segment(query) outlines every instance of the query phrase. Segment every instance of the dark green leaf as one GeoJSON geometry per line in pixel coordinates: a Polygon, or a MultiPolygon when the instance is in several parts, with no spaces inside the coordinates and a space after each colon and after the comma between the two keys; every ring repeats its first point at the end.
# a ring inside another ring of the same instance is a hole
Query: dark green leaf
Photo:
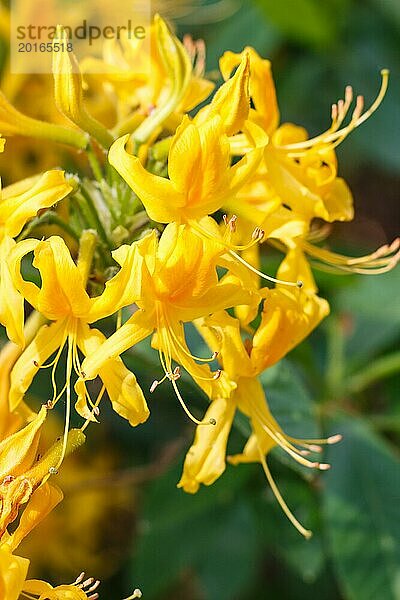
{"type": "Polygon", "coordinates": [[[353,420],[336,423],[336,427],[345,435],[342,443],[328,449],[333,467],[324,477],[323,507],[326,531],[328,536],[334,566],[347,600],[397,600],[400,596],[400,466],[396,456],[388,448],[362,421],[353,420]]]}

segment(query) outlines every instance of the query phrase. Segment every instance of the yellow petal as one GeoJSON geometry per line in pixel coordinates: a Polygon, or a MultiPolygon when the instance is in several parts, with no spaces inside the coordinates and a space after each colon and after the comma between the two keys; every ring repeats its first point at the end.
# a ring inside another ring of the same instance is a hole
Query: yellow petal
{"type": "Polygon", "coordinates": [[[292,290],[281,284],[274,289],[265,291],[265,298],[261,323],[254,336],[251,357],[252,363],[259,374],[266,368],[274,364],[307,337],[329,312],[329,305],[326,300],[319,298],[316,294],[316,287],[308,264],[300,250],[291,250],[278,271],[278,278],[290,281],[302,280],[304,288],[292,290]]]}
{"type": "Polygon", "coordinates": [[[248,53],[243,53],[238,68],[233,76],[220,87],[215,94],[209,106],[199,112],[196,118],[196,122],[199,123],[213,115],[220,115],[222,122],[222,127],[225,133],[230,136],[242,130],[244,123],[248,116],[250,106],[249,85],[250,62],[248,53]]]}
{"type": "Polygon", "coordinates": [[[275,88],[271,71],[271,64],[269,60],[262,59],[252,47],[246,47],[241,54],[236,54],[230,51],[225,52],[220,61],[220,69],[225,80],[229,77],[232,71],[240,62],[246,54],[250,57],[250,95],[257,113],[257,121],[269,135],[277,128],[279,121],[279,111],[277,103],[275,88]]]}
{"type": "Polygon", "coordinates": [[[47,482],[35,490],[22,514],[17,528],[14,533],[10,536],[8,543],[12,550],[14,551],[25,537],[52,511],[55,506],[60,503],[63,498],[63,493],[57,486],[51,485],[47,482]]]}
{"type": "Polygon", "coordinates": [[[161,223],[167,223],[176,220],[178,207],[184,206],[185,196],[176,191],[171,181],[148,172],[141,164],[138,158],[127,153],[125,149],[125,145],[129,137],[128,135],[120,138],[111,146],[108,157],[110,163],[121,175],[143,203],[150,218],[161,223]]]}
{"type": "Polygon", "coordinates": [[[265,455],[277,444],[262,425],[262,422],[266,423],[273,433],[281,434],[282,431],[270,412],[261,383],[257,378],[243,378],[239,380],[235,396],[239,409],[250,418],[253,431],[248,440],[241,454],[228,457],[228,461],[233,464],[256,462],[260,462],[260,450],[265,455]]]}
{"type": "Polygon", "coordinates": [[[45,325],[41,327],[33,340],[27,347],[16,362],[11,372],[10,383],[10,391],[9,396],[10,410],[14,411],[22,400],[33,379],[40,367],[60,346],[64,345],[66,337],[66,323],[61,321],[50,325],[45,325]]]}
{"type": "Polygon", "coordinates": [[[91,305],[89,313],[87,316],[87,322],[93,322],[115,313],[122,307],[134,303],[140,299],[142,290],[142,275],[144,264],[144,258],[143,256],[146,252],[148,241],[141,240],[129,246],[124,245],[112,252],[113,259],[121,266],[120,271],[111,279],[107,281],[103,293],[98,297],[91,299],[91,305]]]}
{"type": "MultiPolygon", "coordinates": [[[[51,207],[71,192],[73,188],[65,179],[64,171],[58,170],[52,170],[45,173],[34,182],[31,177],[26,184],[32,183],[24,192],[15,194],[16,190],[14,186],[9,186],[4,189],[2,193],[2,199],[0,203],[1,215],[0,219],[5,223],[5,232],[12,237],[18,236],[25,224],[42,209],[51,207]]],[[[20,182],[21,187],[24,182],[20,182]]]]}
{"type": "Polygon", "coordinates": [[[90,306],[90,300],[85,288],[85,283],[79,269],[72,259],[70,252],[63,239],[57,236],[53,236],[48,239],[39,243],[35,249],[33,265],[40,271],[42,283],[40,290],[37,296],[35,307],[47,318],[51,320],[59,320],[71,315],[79,318],[87,316],[90,306]]]}
{"type": "Polygon", "coordinates": [[[246,351],[242,340],[239,321],[225,312],[219,312],[199,321],[198,326],[200,334],[203,336],[212,351],[218,351],[221,362],[224,369],[234,381],[241,377],[248,377],[253,375],[253,368],[249,356],[246,351]]]}
{"type": "Polygon", "coordinates": [[[123,352],[145,338],[152,333],[153,326],[149,324],[147,315],[142,311],[138,310],[129,320],[112,335],[91,355],[85,358],[81,366],[81,370],[85,375],[84,380],[94,379],[102,368],[106,365],[108,361],[116,358],[123,352]]]}
{"type": "Polygon", "coordinates": [[[215,425],[201,425],[197,427],[194,442],[186,456],[181,479],[177,486],[189,493],[197,492],[201,484],[210,485],[216,481],[224,471],[226,466],[226,449],[228,438],[231,428],[236,406],[232,399],[218,398],[212,401],[203,419],[205,423],[211,420],[215,420],[215,425]]]}
{"type": "Polygon", "coordinates": [[[24,335],[23,331],[24,323],[24,299],[17,289],[15,280],[13,276],[14,271],[13,264],[10,260],[11,252],[16,245],[13,239],[6,236],[0,243],[0,321],[6,328],[8,338],[16,344],[22,347],[24,346],[24,335]]]}
{"type": "Polygon", "coordinates": [[[17,432],[3,440],[0,444],[0,483],[8,475],[15,477],[27,471],[32,465],[36,456],[42,426],[46,417],[47,411],[43,406],[33,421],[17,432]]]}
{"type": "MultiPolygon", "coordinates": [[[[97,373],[105,386],[114,410],[121,416],[129,421],[132,426],[135,426],[146,421],[149,415],[149,411],[142,391],[136,380],[135,375],[127,369],[120,358],[115,358],[107,361],[101,369],[97,373]]],[[[99,349],[106,339],[104,335],[99,331],[95,329],[91,329],[85,324],[81,324],[78,334],[78,345],[85,356],[92,356],[99,349]]],[[[82,387],[83,381],[79,379],[75,388],[82,401],[83,392],[82,387]]]]}

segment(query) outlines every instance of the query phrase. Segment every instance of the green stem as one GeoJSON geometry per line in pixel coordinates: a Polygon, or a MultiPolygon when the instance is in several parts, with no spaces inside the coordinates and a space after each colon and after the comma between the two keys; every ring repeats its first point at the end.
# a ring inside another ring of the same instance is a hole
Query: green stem
{"type": "Polygon", "coordinates": [[[101,240],[107,248],[111,250],[111,245],[105,230],[101,221],[99,218],[98,213],[91,197],[82,186],[79,193],[79,194],[86,203],[90,211],[92,217],[92,221],[88,224],[96,230],[99,235],[101,240]]]}
{"type": "Polygon", "coordinates": [[[87,150],[87,154],[90,165],[93,173],[96,180],[100,183],[102,182],[104,178],[103,175],[99,162],[95,154],[94,150],[92,146],[89,146],[87,150]]]}
{"type": "Polygon", "coordinates": [[[347,382],[346,388],[349,393],[358,393],[366,389],[375,383],[400,371],[400,351],[385,356],[375,360],[375,362],[368,365],[368,367],[350,377],[347,382]]]}
{"type": "Polygon", "coordinates": [[[79,241],[79,236],[75,230],[66,222],[61,219],[58,214],[52,211],[48,211],[43,215],[32,220],[19,237],[19,240],[25,239],[31,236],[32,232],[37,228],[41,226],[48,225],[55,225],[59,227],[76,240],[79,241]]]}

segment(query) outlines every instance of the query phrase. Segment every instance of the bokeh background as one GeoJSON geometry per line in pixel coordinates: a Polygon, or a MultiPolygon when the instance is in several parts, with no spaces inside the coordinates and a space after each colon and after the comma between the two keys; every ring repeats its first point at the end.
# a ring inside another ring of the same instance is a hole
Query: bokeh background
{"type": "MultiPolygon", "coordinates": [[[[324,474],[310,474],[276,450],[270,458],[271,469],[287,502],[301,521],[315,533],[310,541],[303,540],[281,512],[258,465],[229,466],[219,482],[191,496],[176,488],[185,454],[194,432],[167,386],[161,386],[149,399],[152,415],[147,423],[133,430],[109,410],[99,427],[89,429],[87,448],[67,462],[58,482],[65,491],[65,500],[19,550],[32,559],[32,576],[43,576],[54,582],[71,581],[83,569],[102,579],[101,597],[108,600],[123,598],[135,587],[142,588],[144,600],[377,600],[400,600],[400,484],[399,451],[400,422],[399,381],[400,359],[400,270],[381,276],[339,276],[316,272],[320,293],[331,302],[332,314],[307,341],[262,376],[267,396],[276,419],[290,435],[308,437],[343,433],[343,443],[329,448],[325,458],[333,468],[324,474]]],[[[391,69],[389,91],[377,113],[338,148],[340,171],[353,189],[357,216],[353,223],[332,227],[331,248],[359,254],[391,240],[399,232],[400,152],[400,4],[398,0],[220,0],[215,2],[159,0],[152,5],[179,31],[207,41],[207,73],[218,80],[218,58],[227,49],[239,51],[248,44],[272,61],[282,119],[305,126],[312,136],[329,126],[330,108],[349,83],[371,103],[380,85],[380,68],[391,69]]],[[[1,159],[1,177],[5,183],[55,165],[61,160],[54,150],[13,139],[15,161],[8,155],[1,159]]],[[[159,374],[158,360],[146,342],[124,356],[145,390],[159,374]]],[[[26,81],[10,80],[6,72],[7,28],[5,19],[2,26],[3,84],[18,105],[38,115],[49,106],[26,104],[26,81]]],[[[203,412],[207,402],[189,380],[182,383],[186,400],[194,411],[203,412]]],[[[230,454],[241,448],[248,434],[245,423],[237,418],[230,442],[230,454]]],[[[33,407],[46,398],[48,383],[45,376],[36,380],[31,400],[33,407]]],[[[263,257],[265,271],[273,271],[279,258],[268,250],[263,257]]],[[[28,85],[39,90],[48,83],[33,79],[28,85]]],[[[55,416],[54,433],[49,429],[49,438],[57,436],[60,426],[55,416]]]]}

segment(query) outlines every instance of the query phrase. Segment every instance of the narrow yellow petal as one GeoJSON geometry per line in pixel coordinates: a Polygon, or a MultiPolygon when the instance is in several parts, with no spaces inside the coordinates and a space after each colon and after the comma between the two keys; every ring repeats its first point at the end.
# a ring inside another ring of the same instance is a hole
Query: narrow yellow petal
{"type": "MultiPolygon", "coordinates": [[[[121,359],[119,357],[108,360],[101,369],[97,373],[105,386],[114,410],[121,416],[127,419],[132,426],[135,426],[146,421],[149,415],[149,411],[142,391],[136,380],[135,375],[125,367],[121,359]]],[[[99,331],[95,329],[91,329],[85,324],[81,324],[78,334],[78,344],[85,356],[92,356],[102,345],[106,339],[104,335],[99,331]]],[[[82,380],[78,380],[76,390],[80,394],[81,405],[82,403],[82,380]]]]}
{"type": "Polygon", "coordinates": [[[59,488],[46,482],[35,490],[22,514],[17,528],[8,540],[8,544],[11,548],[13,552],[25,537],[52,511],[55,506],[60,503],[63,498],[63,493],[59,488]]]}
{"type": "Polygon", "coordinates": [[[150,218],[161,223],[167,223],[175,220],[179,214],[177,209],[185,204],[185,200],[184,195],[175,190],[172,182],[163,177],[160,177],[148,172],[142,165],[137,157],[127,153],[125,148],[129,135],[121,137],[111,146],[108,157],[110,163],[121,175],[143,203],[150,218]]]}
{"type": "Polygon", "coordinates": [[[33,340],[27,347],[16,362],[11,372],[10,383],[10,392],[9,396],[10,410],[14,411],[22,400],[34,377],[43,363],[65,342],[66,330],[66,323],[63,321],[41,327],[33,340]]]}
{"type": "Polygon", "coordinates": [[[57,236],[53,236],[48,239],[39,243],[35,248],[33,265],[40,271],[42,283],[40,290],[37,295],[35,307],[47,318],[51,320],[59,320],[71,315],[78,317],[84,317],[88,314],[90,307],[90,300],[85,288],[85,283],[79,269],[72,259],[70,252],[63,239],[57,236]]]}
{"type": "Polygon", "coordinates": [[[200,484],[211,485],[222,475],[226,466],[226,446],[236,408],[235,402],[231,399],[218,398],[212,401],[203,419],[204,423],[215,421],[215,425],[201,425],[197,427],[194,442],[188,451],[185,459],[182,476],[177,486],[183,488],[185,492],[194,493],[198,491],[200,484]]]}
{"type": "Polygon", "coordinates": [[[248,117],[250,105],[249,86],[250,62],[249,56],[246,52],[242,54],[239,66],[234,75],[219,88],[215,94],[209,106],[199,112],[196,118],[196,122],[200,123],[204,120],[205,116],[209,117],[215,115],[220,115],[224,132],[230,136],[242,130],[244,123],[248,117]]]}
{"type": "Polygon", "coordinates": [[[45,420],[48,411],[43,406],[33,421],[14,434],[4,439],[0,444],[0,482],[8,475],[15,477],[23,473],[29,469],[34,461],[36,456],[42,426],[45,420]]]}
{"type": "Polygon", "coordinates": [[[6,327],[7,335],[10,340],[16,344],[22,347],[24,346],[24,335],[23,331],[24,323],[24,299],[17,289],[17,283],[13,277],[13,265],[10,260],[10,256],[16,245],[13,239],[9,237],[5,237],[0,243],[0,323],[6,327]]]}

